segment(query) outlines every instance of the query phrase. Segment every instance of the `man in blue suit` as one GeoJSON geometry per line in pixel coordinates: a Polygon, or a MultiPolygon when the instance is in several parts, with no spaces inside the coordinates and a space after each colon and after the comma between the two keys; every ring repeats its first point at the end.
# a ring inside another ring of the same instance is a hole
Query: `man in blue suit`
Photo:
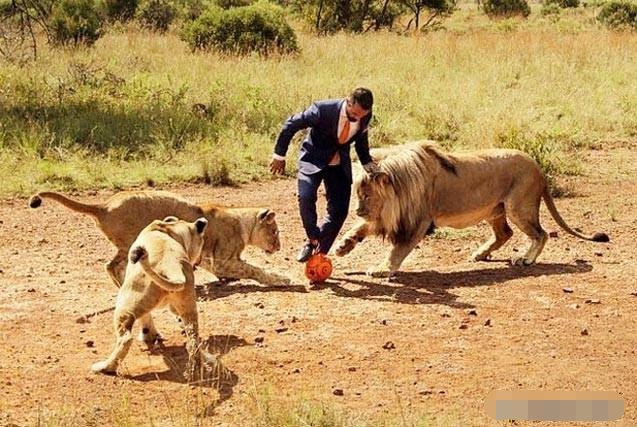
{"type": "Polygon", "coordinates": [[[285,156],[290,142],[295,134],[302,129],[310,128],[301,146],[298,167],[298,197],[301,218],[308,240],[297,256],[297,261],[305,262],[316,252],[326,254],[336,238],[347,216],[351,194],[352,170],[349,147],[352,143],[365,170],[370,173],[378,168],[369,154],[368,125],[372,115],[373,96],[371,90],[364,88],[357,88],[345,99],[324,100],[315,102],[307,109],[288,118],[284,124],[278,137],[270,167],[272,173],[283,173],[285,166],[285,156]],[[316,209],[317,191],[322,181],[324,183],[327,202],[327,214],[321,226],[317,226],[317,214],[316,209]]]}

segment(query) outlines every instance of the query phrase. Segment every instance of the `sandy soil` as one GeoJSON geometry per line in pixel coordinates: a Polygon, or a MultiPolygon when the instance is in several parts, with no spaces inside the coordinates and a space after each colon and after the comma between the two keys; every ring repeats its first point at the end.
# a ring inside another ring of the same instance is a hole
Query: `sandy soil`
{"type": "MultiPolygon", "coordinates": [[[[519,230],[491,263],[471,263],[467,258],[490,234],[486,225],[425,240],[408,258],[394,283],[366,277],[363,271],[386,255],[390,245],[374,239],[362,243],[350,256],[334,259],[335,271],[331,280],[319,287],[310,287],[302,275],[302,266],[293,260],[304,236],[296,208],[295,180],[285,179],[246,185],[240,188],[180,187],[171,189],[195,201],[213,200],[230,206],[259,205],[277,209],[283,249],[271,257],[252,249],[245,252],[245,259],[294,277],[294,286],[277,289],[246,280],[220,284],[210,273],[197,272],[201,333],[231,374],[224,380],[193,386],[184,383],[180,371],[185,361],[184,341],[171,315],[160,310],[156,321],[166,340],[163,347],[150,352],[135,342],[119,377],[92,375],[89,365],[107,354],[113,345],[112,312],[116,292],[102,266],[115,252],[90,219],[47,201],[39,210],[28,209],[26,199],[4,200],[0,207],[0,425],[33,425],[43,419],[71,425],[105,425],[129,420],[171,425],[243,425],[249,422],[269,386],[274,402],[289,402],[302,397],[339,408],[363,419],[428,414],[433,424],[468,425],[503,425],[484,414],[483,399],[494,389],[596,390],[617,391],[625,398],[625,416],[614,425],[637,425],[636,317],[637,313],[637,153],[624,145],[609,150],[588,152],[585,175],[568,179],[579,196],[556,201],[566,221],[586,232],[603,231],[610,235],[611,243],[582,242],[561,231],[542,207],[543,225],[547,231],[556,231],[534,267],[511,268],[506,260],[528,244],[519,230]],[[82,322],[77,319],[97,311],[105,311],[82,322]]],[[[82,200],[104,200],[111,192],[75,195],[82,200]]],[[[353,204],[346,228],[354,221],[353,204]]]]}

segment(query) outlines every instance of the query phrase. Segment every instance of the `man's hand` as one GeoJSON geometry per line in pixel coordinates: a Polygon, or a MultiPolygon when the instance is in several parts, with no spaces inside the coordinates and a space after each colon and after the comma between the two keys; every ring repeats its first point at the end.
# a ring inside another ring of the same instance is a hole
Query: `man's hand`
{"type": "Polygon", "coordinates": [[[270,163],[270,171],[274,174],[283,174],[285,170],[285,160],[281,160],[273,159],[270,163]]]}
{"type": "Polygon", "coordinates": [[[364,165],[363,166],[364,170],[369,174],[371,175],[380,171],[380,168],[377,163],[373,160],[372,161],[364,165]]]}

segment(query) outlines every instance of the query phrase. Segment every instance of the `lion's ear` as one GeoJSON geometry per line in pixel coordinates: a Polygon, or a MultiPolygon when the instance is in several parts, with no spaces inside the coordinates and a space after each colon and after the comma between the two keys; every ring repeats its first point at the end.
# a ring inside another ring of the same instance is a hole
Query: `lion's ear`
{"type": "Polygon", "coordinates": [[[177,222],[178,220],[178,218],[174,216],[167,216],[161,221],[170,223],[177,222]]]}
{"type": "Polygon", "coordinates": [[[382,185],[386,185],[390,183],[391,181],[390,176],[385,172],[376,172],[371,177],[373,181],[377,184],[382,185]]]}
{"type": "Polygon", "coordinates": [[[259,212],[258,217],[259,221],[265,223],[270,223],[274,222],[275,212],[268,209],[264,209],[259,212]]]}

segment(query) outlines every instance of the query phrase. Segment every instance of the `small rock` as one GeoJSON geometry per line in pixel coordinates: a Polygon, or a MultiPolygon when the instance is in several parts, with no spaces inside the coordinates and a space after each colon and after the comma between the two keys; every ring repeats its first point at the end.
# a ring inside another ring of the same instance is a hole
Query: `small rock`
{"type": "Polygon", "coordinates": [[[264,341],[264,337],[257,337],[254,339],[255,343],[263,343],[264,341]]]}
{"type": "Polygon", "coordinates": [[[36,292],[35,288],[29,288],[27,292],[31,293],[36,292]]]}
{"type": "Polygon", "coordinates": [[[381,324],[386,325],[387,325],[387,320],[383,320],[382,319],[381,324]]]}
{"type": "Polygon", "coordinates": [[[601,252],[595,252],[594,254],[599,257],[603,256],[603,253],[601,252]]]}
{"type": "Polygon", "coordinates": [[[588,330],[587,329],[583,329],[581,332],[581,335],[584,336],[588,336],[589,334],[588,330]]]}
{"type": "Polygon", "coordinates": [[[441,316],[442,317],[448,318],[452,316],[450,314],[445,312],[446,313],[442,313],[441,316]]]}
{"type": "Polygon", "coordinates": [[[66,282],[65,280],[62,280],[58,283],[63,284],[67,283],[66,282]]]}
{"type": "Polygon", "coordinates": [[[573,304],[569,305],[569,308],[573,309],[577,309],[581,307],[580,306],[579,304],[573,304]]]}
{"type": "Polygon", "coordinates": [[[86,340],[86,344],[85,342],[86,347],[90,348],[94,347],[94,341],[90,340],[88,340],[87,342],[86,340]]]}
{"type": "Polygon", "coordinates": [[[341,389],[334,389],[333,392],[334,395],[338,396],[342,396],[344,395],[344,391],[341,389]]]}
{"type": "Polygon", "coordinates": [[[298,319],[294,316],[293,316],[291,320],[291,323],[293,323],[297,322],[298,319]]]}
{"type": "Polygon", "coordinates": [[[563,292],[566,293],[572,293],[575,291],[571,288],[563,288],[563,292]]]}
{"type": "Polygon", "coordinates": [[[429,395],[433,394],[433,391],[429,390],[423,390],[418,393],[421,395],[429,395]]]}
{"type": "Polygon", "coordinates": [[[461,324],[459,327],[459,329],[467,329],[468,327],[468,325],[466,324],[461,324]]]}
{"type": "Polygon", "coordinates": [[[356,367],[349,367],[348,370],[350,372],[355,372],[357,370],[356,367]]]}
{"type": "Polygon", "coordinates": [[[471,309],[467,311],[467,313],[468,315],[477,316],[477,311],[475,309],[471,309]]]}
{"type": "Polygon", "coordinates": [[[584,301],[586,302],[584,303],[591,304],[601,304],[601,301],[598,299],[588,299],[584,301]]]}
{"type": "Polygon", "coordinates": [[[491,326],[491,319],[487,319],[484,324],[484,326],[491,326]]]}
{"type": "Polygon", "coordinates": [[[278,328],[274,330],[278,333],[282,333],[287,331],[289,329],[286,327],[281,327],[283,328],[278,328]]]}
{"type": "Polygon", "coordinates": [[[257,304],[256,302],[255,307],[262,309],[264,308],[264,304],[260,302],[258,303],[257,304]]]}
{"type": "MultiPolygon", "coordinates": [[[[633,292],[631,292],[630,295],[637,296],[637,291],[633,292]]],[[[1,274],[1,269],[0,272],[1,274]]]]}
{"type": "Polygon", "coordinates": [[[553,231],[549,232],[549,237],[553,238],[557,238],[558,236],[558,232],[556,231],[553,231]]]}
{"type": "Polygon", "coordinates": [[[383,345],[383,348],[387,350],[391,350],[396,348],[393,342],[389,341],[383,345]]]}
{"type": "Polygon", "coordinates": [[[267,332],[263,329],[260,329],[259,328],[258,333],[264,333],[267,332]]]}
{"type": "Polygon", "coordinates": [[[292,372],[292,373],[297,374],[301,372],[299,368],[295,368],[292,372]]]}

